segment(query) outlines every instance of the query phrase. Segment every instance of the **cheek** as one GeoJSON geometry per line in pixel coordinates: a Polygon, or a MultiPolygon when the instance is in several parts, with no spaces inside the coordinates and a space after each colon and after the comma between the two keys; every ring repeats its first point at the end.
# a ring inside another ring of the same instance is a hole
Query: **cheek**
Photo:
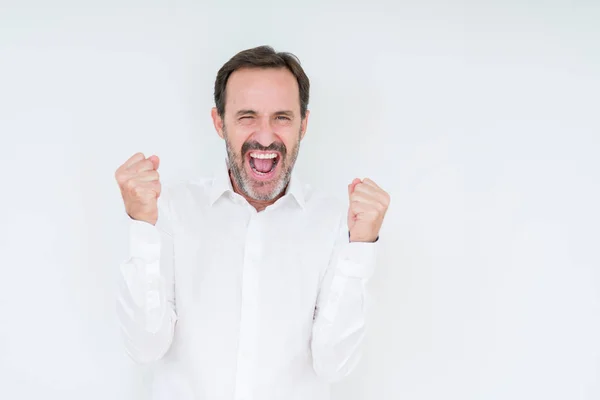
{"type": "Polygon", "coordinates": [[[292,124],[294,125],[283,126],[278,129],[279,133],[279,139],[284,143],[286,147],[290,150],[296,146],[300,138],[300,130],[301,128],[299,124],[292,124]]]}
{"type": "Polygon", "coordinates": [[[250,134],[244,130],[236,127],[236,129],[227,130],[227,138],[230,146],[236,153],[240,153],[242,146],[249,138],[250,134]]]}
{"type": "Polygon", "coordinates": [[[296,132],[290,132],[290,134],[286,136],[281,138],[283,142],[287,149],[288,155],[289,156],[292,152],[295,147],[298,146],[300,135],[299,131],[294,131],[296,132]]]}

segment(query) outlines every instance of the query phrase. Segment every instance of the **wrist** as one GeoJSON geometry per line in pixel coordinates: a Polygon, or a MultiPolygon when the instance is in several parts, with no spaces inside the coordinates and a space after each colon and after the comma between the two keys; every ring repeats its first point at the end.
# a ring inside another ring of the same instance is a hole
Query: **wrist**
{"type": "Polygon", "coordinates": [[[356,242],[373,243],[378,241],[379,239],[379,235],[378,235],[375,237],[360,237],[352,236],[351,232],[350,231],[348,232],[349,242],[356,242]]]}
{"type": "Polygon", "coordinates": [[[131,213],[127,212],[127,214],[129,218],[136,221],[145,222],[152,225],[156,225],[156,224],[158,217],[157,215],[149,216],[132,215],[131,213]]]}

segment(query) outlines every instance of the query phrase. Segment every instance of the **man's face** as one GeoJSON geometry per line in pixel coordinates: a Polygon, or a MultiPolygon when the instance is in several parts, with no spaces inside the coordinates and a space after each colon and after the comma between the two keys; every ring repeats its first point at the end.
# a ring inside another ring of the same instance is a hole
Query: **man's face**
{"type": "Polygon", "coordinates": [[[286,69],[270,69],[242,69],[232,73],[227,83],[225,113],[223,121],[213,109],[213,118],[219,134],[225,140],[231,173],[236,185],[247,197],[262,201],[271,201],[281,194],[288,184],[298,154],[300,142],[306,129],[308,114],[304,120],[301,119],[298,83],[292,73],[286,69]]]}

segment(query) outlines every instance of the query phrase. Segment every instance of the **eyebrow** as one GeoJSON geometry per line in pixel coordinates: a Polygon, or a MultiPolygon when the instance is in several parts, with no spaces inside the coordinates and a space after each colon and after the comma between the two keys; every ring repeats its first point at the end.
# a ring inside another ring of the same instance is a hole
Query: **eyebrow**
{"type": "MultiPolygon", "coordinates": [[[[242,115],[258,115],[258,114],[255,110],[247,109],[243,109],[236,112],[236,117],[238,117],[242,115]]],[[[279,110],[281,111],[277,111],[273,114],[278,115],[284,115],[292,117],[294,115],[293,111],[289,110],[279,110]]]]}
{"type": "Polygon", "coordinates": [[[239,116],[249,114],[256,115],[257,113],[256,111],[248,109],[243,109],[236,112],[236,116],[239,116]]]}

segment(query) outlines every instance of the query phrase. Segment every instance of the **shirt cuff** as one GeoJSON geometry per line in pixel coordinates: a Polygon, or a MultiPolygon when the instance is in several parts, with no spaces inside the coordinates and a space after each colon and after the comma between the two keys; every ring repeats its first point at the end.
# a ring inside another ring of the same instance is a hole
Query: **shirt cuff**
{"type": "Polygon", "coordinates": [[[373,275],[375,267],[376,261],[378,243],[374,242],[351,242],[347,243],[344,243],[338,256],[337,270],[346,276],[364,279],[368,279],[373,275]]]}
{"type": "Polygon", "coordinates": [[[159,260],[160,256],[160,235],[157,227],[149,223],[131,219],[129,233],[130,241],[130,257],[143,259],[145,261],[150,263],[159,260]]]}

